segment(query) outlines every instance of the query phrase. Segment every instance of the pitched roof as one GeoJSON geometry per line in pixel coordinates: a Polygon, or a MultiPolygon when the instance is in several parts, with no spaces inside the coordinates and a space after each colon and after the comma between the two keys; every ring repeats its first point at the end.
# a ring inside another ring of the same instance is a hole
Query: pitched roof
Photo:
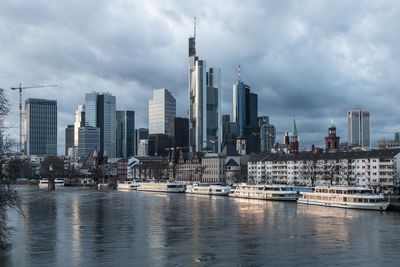
{"type": "Polygon", "coordinates": [[[236,167],[240,165],[235,161],[232,159],[231,159],[225,164],[225,166],[236,167]]]}

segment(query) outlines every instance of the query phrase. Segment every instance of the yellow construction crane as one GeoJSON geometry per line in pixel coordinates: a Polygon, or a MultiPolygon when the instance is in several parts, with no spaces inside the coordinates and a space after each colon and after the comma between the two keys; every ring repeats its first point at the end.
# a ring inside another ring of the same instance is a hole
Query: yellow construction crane
{"type": "Polygon", "coordinates": [[[22,128],[23,115],[22,102],[22,91],[26,89],[36,88],[53,87],[57,87],[57,85],[45,85],[27,86],[23,86],[22,87],[21,82],[18,87],[12,87],[11,90],[17,91],[18,89],[19,93],[19,152],[24,153],[22,146],[23,133],[22,128]]]}

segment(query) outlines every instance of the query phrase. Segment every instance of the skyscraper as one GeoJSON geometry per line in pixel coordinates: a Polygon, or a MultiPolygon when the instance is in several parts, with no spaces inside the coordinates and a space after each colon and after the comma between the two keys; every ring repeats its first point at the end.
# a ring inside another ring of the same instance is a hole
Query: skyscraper
{"type": "Polygon", "coordinates": [[[189,119],[185,118],[174,117],[169,119],[169,133],[168,133],[170,140],[170,146],[174,148],[179,148],[179,149],[184,151],[188,151],[189,145],[189,119]]]}
{"type": "Polygon", "coordinates": [[[275,144],[276,138],[276,130],[275,126],[269,123],[269,117],[267,116],[261,116],[263,117],[259,117],[260,133],[260,148],[261,152],[269,153],[275,144]]]}
{"type": "Polygon", "coordinates": [[[68,155],[68,149],[74,146],[74,125],[68,125],[66,129],[65,127],[65,150],[64,155],[68,155]]]}
{"type": "Polygon", "coordinates": [[[105,152],[110,159],[116,157],[116,97],[108,93],[98,94],[100,93],[95,92],[85,94],[85,125],[100,128],[100,156],[105,152]]]}
{"type": "Polygon", "coordinates": [[[349,110],[347,114],[348,122],[348,147],[361,147],[366,149],[370,149],[371,145],[370,134],[370,112],[363,110],[349,110]]]}
{"type": "Polygon", "coordinates": [[[74,132],[74,146],[76,146],[76,148],[79,144],[79,136],[78,131],[79,127],[81,127],[85,126],[85,105],[78,105],[78,106],[75,112],[74,132]]]}
{"type": "Polygon", "coordinates": [[[199,152],[205,149],[220,152],[221,132],[220,133],[221,123],[220,113],[221,89],[221,71],[217,68],[210,68],[206,72],[206,63],[204,60],[200,60],[196,55],[195,40],[195,33],[194,36],[189,38],[189,109],[189,125],[190,133],[189,138],[190,148],[192,151],[199,152]]]}
{"type": "Polygon", "coordinates": [[[134,155],[134,142],[135,120],[135,112],[126,110],[124,111],[116,111],[116,126],[117,124],[116,131],[117,131],[116,136],[116,143],[117,147],[116,154],[117,157],[127,158],[134,155]]]}
{"type": "Polygon", "coordinates": [[[176,116],[176,100],[168,90],[164,88],[160,89],[157,89],[153,91],[152,99],[149,100],[149,134],[168,134],[169,126],[168,127],[169,121],[168,123],[169,118],[176,116]]]}
{"type": "Polygon", "coordinates": [[[97,150],[97,152],[100,148],[100,128],[96,127],[89,126],[85,126],[83,127],[79,127],[78,133],[79,135],[79,141],[78,154],[79,162],[84,162],[88,156],[93,150],[97,150]]]}
{"type": "Polygon", "coordinates": [[[57,155],[57,102],[54,100],[38,99],[28,98],[25,103],[25,155],[36,155],[40,156],[57,155]]]}
{"type": "MultiPolygon", "coordinates": [[[[135,129],[134,140],[134,155],[139,155],[139,151],[138,151],[141,140],[147,140],[146,142],[148,141],[149,135],[149,130],[145,128],[138,128],[140,129],[135,129]]],[[[147,151],[147,148],[148,143],[144,144],[144,142],[142,142],[143,145],[142,148],[145,144],[146,148],[146,149],[142,149],[142,151],[140,155],[143,155],[144,151],[147,151]]]]}
{"type": "Polygon", "coordinates": [[[257,94],[251,93],[251,89],[249,85],[244,84],[244,83],[240,78],[240,67],[239,69],[239,76],[237,82],[233,84],[232,115],[232,121],[237,123],[239,130],[239,136],[246,139],[247,153],[258,153],[259,151],[260,141],[258,119],[258,98],[257,94]]]}

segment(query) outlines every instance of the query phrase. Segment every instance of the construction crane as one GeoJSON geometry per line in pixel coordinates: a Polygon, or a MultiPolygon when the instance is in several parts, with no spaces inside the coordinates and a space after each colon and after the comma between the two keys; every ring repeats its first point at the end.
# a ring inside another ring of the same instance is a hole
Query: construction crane
{"type": "Polygon", "coordinates": [[[22,154],[23,153],[22,144],[23,135],[22,130],[23,111],[22,106],[22,91],[26,89],[36,88],[53,87],[57,87],[57,85],[56,84],[52,85],[45,85],[27,86],[22,86],[21,82],[18,87],[12,87],[11,90],[17,91],[18,89],[19,93],[19,150],[22,154]]]}

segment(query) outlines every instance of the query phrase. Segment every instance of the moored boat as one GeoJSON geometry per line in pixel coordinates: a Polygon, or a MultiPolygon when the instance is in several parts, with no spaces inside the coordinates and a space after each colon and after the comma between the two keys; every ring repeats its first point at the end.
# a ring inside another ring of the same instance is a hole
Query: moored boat
{"type": "Polygon", "coordinates": [[[232,187],[225,185],[220,185],[214,184],[216,185],[210,184],[194,184],[190,185],[187,185],[185,193],[194,194],[211,195],[228,196],[232,187]]]}
{"type": "MultiPolygon", "coordinates": [[[[39,187],[42,188],[46,188],[46,189],[48,188],[49,180],[50,179],[40,179],[39,182],[39,187]]],[[[54,183],[56,187],[63,186],[64,186],[64,180],[59,178],[55,178],[54,181],[54,183]]]]}
{"type": "Polygon", "coordinates": [[[137,189],[139,191],[148,191],[157,192],[176,193],[182,193],[186,190],[186,185],[183,183],[175,181],[162,181],[158,182],[153,181],[149,182],[142,182],[137,189]]]}
{"type": "Polygon", "coordinates": [[[385,200],[383,194],[374,194],[372,189],[361,187],[332,186],[331,186],[317,186],[314,192],[302,192],[301,196],[298,200],[298,203],[303,204],[316,205],[332,207],[349,208],[356,209],[379,210],[385,210],[389,207],[389,202],[385,200]]]}
{"type": "Polygon", "coordinates": [[[135,182],[136,181],[118,181],[117,188],[118,191],[128,191],[137,190],[140,184],[135,182]]]}
{"type": "Polygon", "coordinates": [[[277,184],[271,185],[266,184],[260,185],[236,184],[232,186],[231,191],[229,195],[231,197],[243,198],[252,199],[271,200],[286,201],[296,201],[298,197],[297,191],[293,190],[293,187],[285,185],[281,185],[277,184]]]}

